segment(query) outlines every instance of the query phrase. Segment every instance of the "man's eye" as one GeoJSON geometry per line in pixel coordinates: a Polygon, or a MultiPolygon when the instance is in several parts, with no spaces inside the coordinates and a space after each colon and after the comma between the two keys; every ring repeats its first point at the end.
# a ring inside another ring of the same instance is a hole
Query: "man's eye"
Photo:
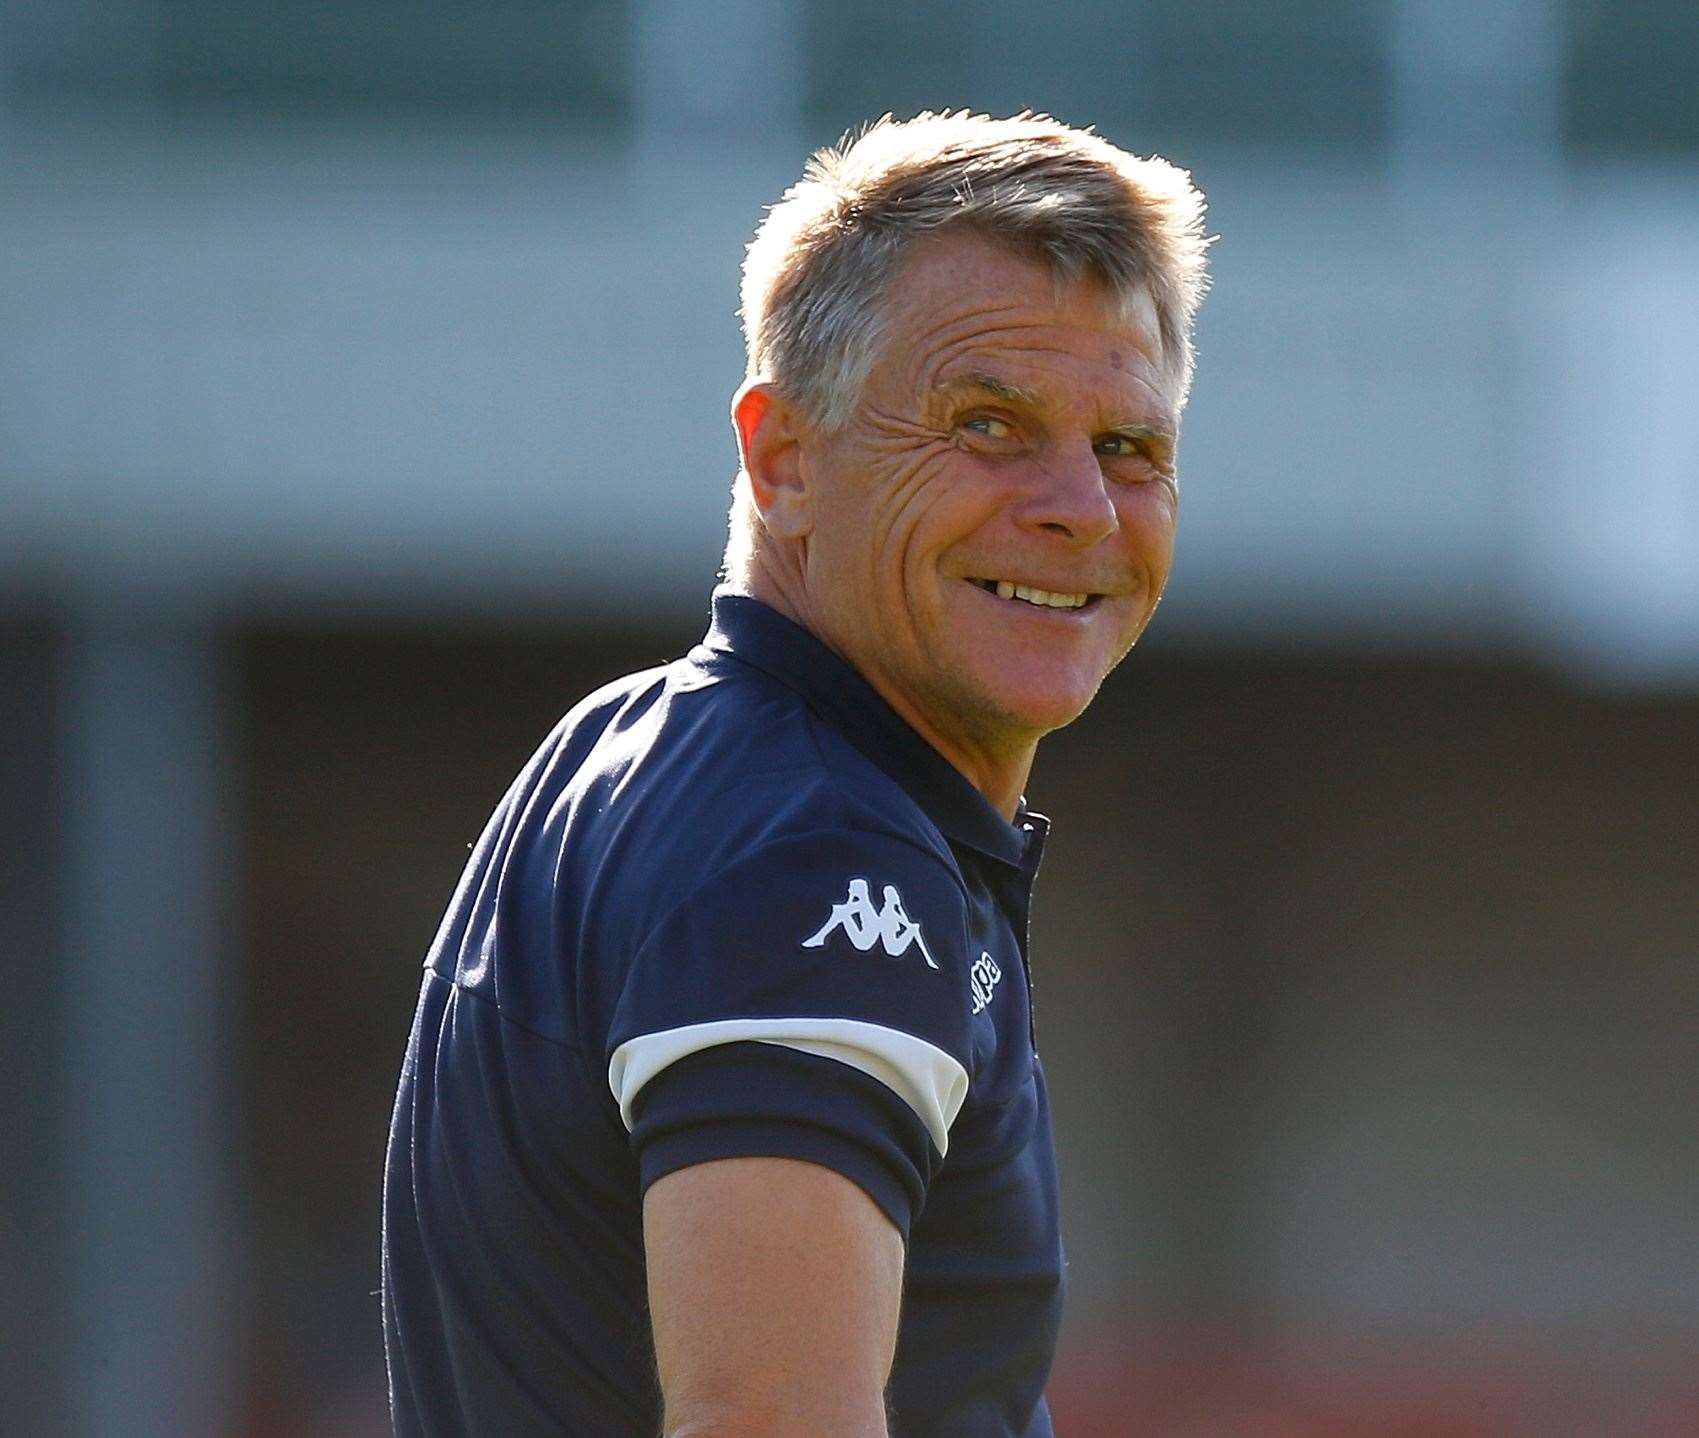
{"type": "Polygon", "coordinates": [[[1108,435],[1097,440],[1094,447],[1097,453],[1113,457],[1133,457],[1142,453],[1141,442],[1130,436],[1124,435],[1108,435]]]}
{"type": "Polygon", "coordinates": [[[999,440],[1013,436],[1013,427],[1009,422],[994,416],[974,416],[962,422],[962,428],[991,439],[999,440]]]}

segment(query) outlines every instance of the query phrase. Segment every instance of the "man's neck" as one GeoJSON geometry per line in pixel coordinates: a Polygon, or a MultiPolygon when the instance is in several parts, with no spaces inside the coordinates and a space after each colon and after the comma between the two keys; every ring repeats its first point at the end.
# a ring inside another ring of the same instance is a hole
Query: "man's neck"
{"type": "Polygon", "coordinates": [[[804,629],[852,667],[906,723],[968,780],[1007,820],[1013,821],[1024,793],[1036,751],[1036,741],[1007,753],[975,752],[945,739],[907,699],[860,665],[833,640],[826,626],[815,619],[801,583],[787,582],[786,576],[761,563],[759,555],[750,567],[747,576],[734,584],[741,592],[764,603],[804,629]]]}

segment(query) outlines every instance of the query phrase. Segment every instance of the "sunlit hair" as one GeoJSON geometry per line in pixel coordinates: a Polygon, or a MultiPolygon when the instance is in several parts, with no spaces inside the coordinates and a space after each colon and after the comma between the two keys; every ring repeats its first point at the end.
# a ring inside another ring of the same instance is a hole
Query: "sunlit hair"
{"type": "MultiPolygon", "coordinates": [[[[1094,278],[1131,307],[1143,292],[1155,303],[1161,366],[1177,407],[1183,404],[1193,376],[1192,324],[1207,285],[1203,200],[1187,173],[1161,159],[1135,157],[1093,134],[1029,112],[1001,120],[961,111],[897,121],[887,115],[856,137],[813,154],[801,179],[770,209],[747,250],[741,294],[748,377],[771,381],[826,432],[847,423],[875,355],[885,317],[879,301],[912,241],[951,228],[971,229],[1049,267],[1059,286],[1094,278]]],[[[742,475],[733,506],[726,570],[733,579],[745,573],[757,519],[742,475]]]]}

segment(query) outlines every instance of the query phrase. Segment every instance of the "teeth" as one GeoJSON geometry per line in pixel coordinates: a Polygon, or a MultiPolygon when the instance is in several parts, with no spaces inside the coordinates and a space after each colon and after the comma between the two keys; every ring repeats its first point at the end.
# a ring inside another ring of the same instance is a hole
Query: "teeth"
{"type": "Polygon", "coordinates": [[[1055,593],[1029,586],[1015,584],[1008,581],[996,581],[994,589],[998,597],[1005,599],[1020,599],[1037,606],[1067,609],[1075,609],[1083,606],[1090,597],[1086,593],[1055,593]]]}

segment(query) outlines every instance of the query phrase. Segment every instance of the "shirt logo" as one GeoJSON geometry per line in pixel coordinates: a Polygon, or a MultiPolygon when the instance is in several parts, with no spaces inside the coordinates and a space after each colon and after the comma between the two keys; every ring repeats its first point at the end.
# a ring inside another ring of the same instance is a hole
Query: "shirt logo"
{"type": "Polygon", "coordinates": [[[991,1002],[996,984],[1001,980],[1002,972],[988,951],[982,951],[981,957],[970,968],[970,987],[973,999],[971,1014],[978,1016],[991,1002]]]}
{"type": "Polygon", "coordinates": [[[822,947],[833,932],[841,928],[858,951],[867,952],[878,942],[891,958],[901,957],[912,945],[917,946],[927,965],[936,971],[939,967],[927,949],[918,924],[906,914],[900,894],[893,885],[882,886],[883,907],[875,909],[868,882],[865,878],[851,878],[846,900],[832,906],[829,918],[816,933],[802,941],[802,946],[812,948],[822,947]]]}

